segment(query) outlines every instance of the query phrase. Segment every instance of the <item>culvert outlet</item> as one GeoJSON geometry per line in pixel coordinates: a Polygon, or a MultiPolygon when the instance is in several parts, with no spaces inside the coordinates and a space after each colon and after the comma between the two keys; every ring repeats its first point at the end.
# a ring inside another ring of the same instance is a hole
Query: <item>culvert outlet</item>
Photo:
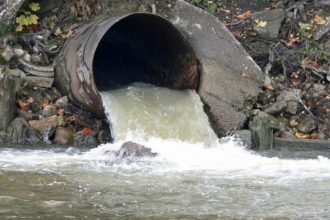
{"type": "Polygon", "coordinates": [[[72,37],[66,41],[57,61],[56,70],[56,83],[62,92],[69,95],[70,99],[101,118],[104,114],[101,98],[100,99],[99,91],[115,89],[136,82],[144,82],[175,89],[197,89],[199,75],[198,68],[198,60],[192,48],[178,29],[171,23],[167,20],[159,16],[145,13],[136,13],[122,17],[92,22],[77,29],[72,37]]]}

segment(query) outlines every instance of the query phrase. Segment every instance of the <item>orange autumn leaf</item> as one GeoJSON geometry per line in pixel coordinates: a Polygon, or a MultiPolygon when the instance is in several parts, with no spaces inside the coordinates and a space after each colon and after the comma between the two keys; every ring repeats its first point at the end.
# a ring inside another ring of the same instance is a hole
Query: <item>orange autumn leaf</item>
{"type": "Polygon", "coordinates": [[[295,136],[299,139],[317,139],[318,137],[318,135],[316,134],[306,134],[298,132],[294,134],[296,135],[295,136]]]}
{"type": "Polygon", "coordinates": [[[237,30],[235,31],[230,32],[236,37],[239,38],[241,38],[242,34],[242,31],[237,30]]]}
{"type": "Polygon", "coordinates": [[[299,43],[300,39],[299,37],[295,37],[292,35],[290,35],[288,41],[281,41],[283,42],[289,47],[291,47],[298,43],[299,43]]]}
{"type": "Polygon", "coordinates": [[[316,15],[313,20],[315,24],[320,25],[322,25],[326,23],[326,19],[323,17],[319,15],[316,15]]]}
{"type": "Polygon", "coordinates": [[[314,67],[318,69],[320,68],[320,64],[316,61],[318,60],[313,60],[309,61],[309,63],[310,64],[314,67]]]}
{"type": "Polygon", "coordinates": [[[240,20],[244,20],[250,17],[251,17],[252,14],[251,11],[247,11],[242,14],[241,14],[234,17],[240,20]]]}

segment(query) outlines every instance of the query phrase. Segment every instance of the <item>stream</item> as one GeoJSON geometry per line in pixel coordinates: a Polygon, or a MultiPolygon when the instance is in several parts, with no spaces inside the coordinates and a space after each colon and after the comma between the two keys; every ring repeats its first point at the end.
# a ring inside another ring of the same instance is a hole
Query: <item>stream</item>
{"type": "Polygon", "coordinates": [[[114,143],[105,144],[90,150],[83,150],[76,148],[60,149],[56,148],[38,149],[8,149],[4,148],[0,150],[0,219],[226,219],[230,220],[239,219],[330,219],[330,161],[321,151],[303,159],[289,157],[291,152],[281,152],[281,157],[275,153],[266,156],[262,156],[246,148],[237,137],[226,137],[218,140],[210,127],[200,99],[194,91],[175,91],[146,84],[137,83],[124,88],[102,93],[102,97],[111,127],[114,143]],[[119,149],[122,143],[128,140],[134,141],[152,149],[158,156],[151,158],[118,158],[110,151],[119,149]]]}

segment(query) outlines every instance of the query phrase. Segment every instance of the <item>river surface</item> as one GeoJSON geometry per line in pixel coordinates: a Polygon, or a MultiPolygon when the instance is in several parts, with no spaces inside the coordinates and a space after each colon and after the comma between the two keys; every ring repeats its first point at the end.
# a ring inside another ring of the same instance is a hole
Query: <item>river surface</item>
{"type": "Polygon", "coordinates": [[[199,98],[194,92],[188,91],[178,94],[169,93],[169,90],[158,89],[144,85],[134,85],[128,88],[102,95],[105,105],[124,105],[124,109],[119,107],[108,112],[116,142],[112,144],[106,144],[94,149],[82,151],[76,148],[62,149],[0,149],[0,219],[231,219],[330,219],[330,160],[321,152],[316,152],[309,159],[290,158],[290,152],[280,152],[281,158],[274,155],[262,156],[245,148],[237,138],[231,136],[217,141],[210,129],[199,98]],[[124,140],[135,140],[151,149],[159,155],[152,158],[118,158],[110,151],[119,149],[124,140]],[[145,102],[145,97],[159,101],[148,102],[149,108],[133,104],[145,102]],[[158,104],[167,102],[161,111],[147,111],[158,104]],[[131,112],[134,106],[146,113],[136,117],[131,112]],[[177,113],[181,108],[190,110],[189,114],[177,113]],[[164,118],[151,120],[154,114],[159,114],[164,118]],[[136,126],[131,120],[135,120],[141,126],[136,126]],[[121,123],[129,125],[125,128],[121,123]],[[128,102],[134,105],[126,106],[128,102]],[[188,137],[193,134],[193,138],[188,137]]]}

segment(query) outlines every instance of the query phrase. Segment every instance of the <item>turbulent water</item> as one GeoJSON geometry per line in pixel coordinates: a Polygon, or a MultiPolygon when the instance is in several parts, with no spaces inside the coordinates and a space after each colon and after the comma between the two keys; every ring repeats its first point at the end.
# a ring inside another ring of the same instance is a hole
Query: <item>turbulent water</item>
{"type": "Polygon", "coordinates": [[[170,139],[179,140],[187,142],[200,143],[204,143],[205,147],[213,145],[217,142],[217,138],[210,126],[206,115],[203,110],[203,106],[198,95],[193,91],[178,91],[165,88],[155,87],[148,84],[136,83],[126,88],[101,93],[102,98],[106,112],[111,124],[112,135],[116,141],[134,140],[137,141],[145,140],[151,137],[157,137],[163,139],[170,139]]]}
{"type": "MultiPolygon", "coordinates": [[[[330,160],[324,156],[319,156],[309,159],[281,159],[277,157],[264,157],[246,149],[236,138],[230,137],[217,141],[209,126],[198,96],[192,91],[178,92],[143,84],[134,84],[127,88],[101,94],[102,95],[117,143],[103,145],[88,151],[80,151],[74,148],[66,149],[36,150],[2,149],[0,153],[0,219],[12,218],[39,219],[330,219],[330,212],[328,208],[330,201],[330,160]],[[138,141],[159,154],[154,158],[132,158],[120,159],[108,152],[120,148],[122,142],[128,139],[138,141]]],[[[290,156],[288,151],[280,154],[290,156]]]]}

